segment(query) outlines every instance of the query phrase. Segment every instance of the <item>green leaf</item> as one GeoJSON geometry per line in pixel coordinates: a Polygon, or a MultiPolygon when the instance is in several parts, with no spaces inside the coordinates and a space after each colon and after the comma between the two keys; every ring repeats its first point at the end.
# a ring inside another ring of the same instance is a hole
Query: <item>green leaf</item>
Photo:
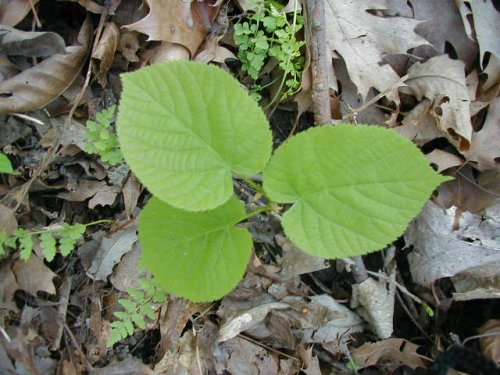
{"type": "Polygon", "coordinates": [[[117,130],[123,155],[133,171],[141,181],[154,195],[175,207],[192,211],[200,211],[215,208],[228,201],[233,194],[232,173],[244,176],[250,176],[262,171],[271,154],[272,138],[268,123],[262,111],[235,79],[228,73],[217,67],[186,61],[149,66],[137,72],[122,74],[123,90],[117,124],[117,130]]]}
{"type": "Polygon", "coordinates": [[[123,320],[121,321],[128,320],[130,318],[130,314],[124,311],[117,311],[112,314],[118,318],[118,319],[123,320]]]}
{"type": "Polygon", "coordinates": [[[143,316],[147,316],[149,319],[154,320],[157,318],[156,313],[152,306],[149,304],[145,304],[141,306],[139,313],[143,316]]]}
{"type": "Polygon", "coordinates": [[[16,235],[19,241],[20,247],[21,249],[20,254],[20,258],[25,261],[26,261],[30,258],[33,247],[33,239],[31,234],[27,232],[23,229],[19,229],[16,231],[16,235]]]}
{"type": "Polygon", "coordinates": [[[431,193],[439,184],[449,179],[434,172],[425,157],[416,146],[393,131],[375,126],[327,125],[300,133],[278,149],[264,172],[264,188],[270,198],[281,203],[293,203],[292,207],[283,215],[282,224],[287,235],[298,247],[311,254],[329,258],[339,258],[365,254],[382,248],[402,234],[411,219],[416,216],[431,193]]]}
{"type": "Polygon", "coordinates": [[[5,154],[1,153],[0,154],[0,173],[13,174],[15,174],[14,169],[13,171],[12,165],[9,159],[5,154]]]}
{"type": "Polygon", "coordinates": [[[131,318],[133,322],[134,322],[136,326],[142,329],[145,329],[146,327],[146,323],[144,318],[141,314],[137,313],[135,313],[131,315],[131,318]]]}
{"type": "Polygon", "coordinates": [[[119,299],[118,302],[130,313],[134,312],[137,308],[137,304],[134,302],[130,300],[126,299],[119,299]]]}
{"type": "Polygon", "coordinates": [[[45,232],[40,233],[40,243],[43,255],[49,262],[53,260],[55,256],[56,252],[56,240],[53,235],[52,232],[48,231],[43,231],[45,232]]]}
{"type": "Polygon", "coordinates": [[[137,302],[137,303],[141,303],[145,301],[145,299],[144,292],[141,290],[136,288],[130,287],[127,290],[127,294],[129,294],[131,298],[137,302]]]}
{"type": "Polygon", "coordinates": [[[232,290],[244,274],[252,249],[252,240],[248,231],[234,226],[245,216],[244,205],[233,196],[227,203],[213,210],[199,213],[188,212],[174,208],[154,197],[148,202],[139,219],[139,237],[143,250],[142,264],[152,273],[159,286],[171,293],[187,298],[195,302],[216,300],[232,290]]]}

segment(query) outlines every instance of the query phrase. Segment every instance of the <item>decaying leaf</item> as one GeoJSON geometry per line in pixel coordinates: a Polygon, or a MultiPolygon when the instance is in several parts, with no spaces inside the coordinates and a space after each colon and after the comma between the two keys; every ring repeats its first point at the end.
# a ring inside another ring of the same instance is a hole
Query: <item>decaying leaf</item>
{"type": "Polygon", "coordinates": [[[476,62],[478,49],[476,43],[468,37],[458,9],[454,0],[442,0],[438,1],[430,0],[411,0],[412,9],[415,19],[424,21],[415,28],[416,33],[422,36],[431,43],[432,46],[419,46],[411,53],[421,57],[432,57],[446,53],[446,47],[447,43],[451,44],[455,51],[459,59],[466,63],[466,67],[470,67],[476,62]]]}
{"type": "Polygon", "coordinates": [[[46,57],[58,53],[64,53],[66,47],[64,40],[59,34],[52,32],[32,32],[22,31],[0,25],[0,56],[5,55],[10,55],[34,57],[46,57]]]}
{"type": "Polygon", "coordinates": [[[468,153],[466,155],[469,160],[476,162],[478,167],[480,170],[493,169],[500,171],[500,149],[499,145],[500,139],[500,97],[497,97],[495,101],[490,104],[485,122],[480,130],[472,133],[472,139],[471,146],[468,153]]]}
{"type": "Polygon", "coordinates": [[[14,26],[21,22],[24,18],[33,8],[38,2],[38,0],[2,0],[0,3],[0,24],[8,26],[14,26]]]}
{"type": "Polygon", "coordinates": [[[211,7],[205,2],[196,2],[177,0],[147,0],[150,11],[147,16],[135,23],[126,25],[127,29],[137,31],[148,35],[148,40],[154,40],[180,44],[187,48],[193,57],[206,35],[210,27],[212,21],[218,11],[218,7],[211,7]]]}
{"type": "Polygon", "coordinates": [[[382,278],[377,281],[372,278],[369,278],[358,284],[352,285],[353,291],[351,306],[363,317],[369,322],[373,331],[381,338],[387,338],[391,336],[393,332],[394,304],[395,304],[395,279],[396,273],[394,272],[390,275],[388,281],[382,278]]]}
{"type": "Polygon", "coordinates": [[[80,30],[78,37],[78,45],[67,47],[64,54],[55,54],[36,65],[22,72],[15,76],[0,83],[0,114],[5,114],[15,112],[22,112],[40,109],[60,95],[68,88],[79,73],[81,69],[89,48],[92,35],[92,28],[90,19],[88,17],[84,22],[80,30]]]}
{"type": "MultiPolygon", "coordinates": [[[[490,52],[500,58],[500,43],[498,43],[498,35],[500,35],[500,14],[495,7],[492,1],[465,0],[461,0],[456,3],[468,3],[472,12],[472,16],[474,21],[474,26],[475,36],[478,42],[480,51],[480,62],[483,63],[485,52],[490,52]]],[[[464,14],[464,9],[468,9],[468,7],[460,7],[464,21],[467,22],[467,14],[464,14]]]]}
{"type": "Polygon", "coordinates": [[[383,361],[384,367],[388,367],[393,370],[400,366],[405,365],[413,369],[420,367],[426,367],[421,357],[417,352],[418,346],[404,339],[394,338],[389,338],[382,341],[374,343],[365,343],[360,347],[352,350],[351,354],[358,369],[361,369],[379,364],[383,361]]]}
{"type": "Polygon", "coordinates": [[[98,71],[96,75],[103,85],[106,83],[106,75],[112,63],[119,43],[119,39],[120,35],[118,27],[112,22],[108,22],[105,26],[101,37],[96,47],[92,53],[92,58],[96,59],[100,61],[98,71]]]}
{"type": "Polygon", "coordinates": [[[96,251],[94,258],[90,267],[87,271],[87,275],[94,280],[105,280],[113,271],[114,265],[120,261],[121,257],[132,249],[133,245],[137,240],[136,227],[132,226],[125,230],[119,231],[114,233],[109,237],[104,236],[100,242],[99,246],[96,251]]]}
{"type": "Polygon", "coordinates": [[[37,256],[33,255],[27,261],[19,260],[16,261],[13,266],[13,271],[18,281],[19,288],[29,293],[35,297],[39,291],[42,291],[51,294],[56,294],[56,290],[53,281],[53,279],[56,275],[44,264],[43,259],[37,256]]]}
{"type": "Polygon", "coordinates": [[[479,342],[481,349],[485,355],[498,365],[500,364],[500,320],[491,319],[478,329],[478,333],[485,336],[479,339],[479,342]]]}
{"type": "Polygon", "coordinates": [[[467,212],[463,213],[459,220],[459,230],[454,230],[456,206],[446,210],[441,208],[429,201],[424,207],[421,213],[411,224],[405,235],[406,245],[414,245],[414,251],[408,256],[413,282],[428,286],[435,280],[460,274],[468,275],[468,277],[494,277],[500,273],[500,219],[487,217],[483,220],[480,215],[474,215],[467,212]]]}
{"type": "MultiPolygon", "coordinates": [[[[388,64],[384,64],[383,56],[387,54],[406,54],[409,49],[420,45],[429,44],[426,40],[415,33],[414,30],[420,21],[402,17],[380,17],[368,12],[368,10],[385,9],[387,4],[383,1],[363,0],[326,0],[325,7],[327,42],[330,49],[341,56],[345,61],[350,78],[357,87],[360,94],[365,98],[372,87],[382,92],[393,84],[400,78],[388,64]]],[[[388,97],[393,100],[398,100],[397,90],[392,90],[388,97]]]]}
{"type": "Polygon", "coordinates": [[[409,87],[401,88],[406,92],[412,94],[420,101],[425,97],[432,101],[432,114],[437,125],[444,136],[462,152],[467,151],[470,146],[472,130],[470,116],[470,100],[465,79],[465,66],[462,61],[450,59],[447,54],[429,59],[423,63],[417,63],[411,66],[408,71],[409,77],[406,82],[409,87]]]}

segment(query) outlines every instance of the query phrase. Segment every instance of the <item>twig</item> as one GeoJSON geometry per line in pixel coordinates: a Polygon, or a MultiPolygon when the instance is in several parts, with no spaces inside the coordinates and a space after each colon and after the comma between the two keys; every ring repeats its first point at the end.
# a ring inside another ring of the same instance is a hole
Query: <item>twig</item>
{"type": "Polygon", "coordinates": [[[383,97],[387,95],[387,93],[403,84],[409,77],[409,75],[406,75],[402,77],[397,81],[364,104],[358,108],[356,109],[352,109],[350,113],[344,116],[343,116],[342,120],[345,120],[349,118],[355,118],[359,112],[363,111],[364,110],[375,103],[383,97]]]}
{"type": "Polygon", "coordinates": [[[328,59],[326,38],[324,0],[306,0],[306,14],[307,30],[306,34],[311,57],[312,86],[311,93],[315,123],[316,125],[329,124],[332,122],[329,91],[328,76],[328,59]]]}

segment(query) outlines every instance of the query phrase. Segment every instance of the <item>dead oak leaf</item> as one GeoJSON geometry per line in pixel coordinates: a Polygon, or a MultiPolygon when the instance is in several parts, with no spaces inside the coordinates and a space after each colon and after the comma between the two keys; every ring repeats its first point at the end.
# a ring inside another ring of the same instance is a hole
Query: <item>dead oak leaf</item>
{"type": "Polygon", "coordinates": [[[413,369],[420,367],[425,367],[425,364],[417,352],[418,346],[404,339],[394,338],[390,338],[379,342],[373,343],[366,343],[350,352],[356,364],[358,369],[362,369],[371,366],[375,365],[382,360],[389,362],[392,368],[396,368],[405,365],[413,369]]]}
{"type": "Polygon", "coordinates": [[[490,104],[485,122],[480,130],[472,134],[472,141],[470,149],[466,155],[468,159],[477,162],[479,170],[492,169],[500,170],[500,98],[498,98],[490,104]]]}
{"type": "MultiPolygon", "coordinates": [[[[326,0],[325,7],[327,42],[330,49],[342,57],[346,64],[349,76],[364,99],[372,86],[381,92],[393,85],[399,78],[397,74],[383,59],[386,54],[404,54],[411,48],[429,43],[413,31],[421,22],[410,18],[400,17],[385,17],[374,15],[373,11],[387,8],[385,1],[361,0],[326,0]]],[[[396,88],[387,95],[392,100],[399,101],[396,88]]]]}
{"type": "Polygon", "coordinates": [[[193,57],[203,41],[210,27],[212,21],[215,17],[218,11],[218,7],[211,7],[207,1],[195,1],[195,2],[180,0],[146,0],[150,10],[148,14],[142,19],[132,24],[124,26],[129,30],[141,32],[149,36],[148,40],[162,41],[184,45],[190,52],[193,57]]]}
{"type": "Polygon", "coordinates": [[[15,76],[0,83],[0,115],[15,112],[25,112],[40,109],[63,93],[68,88],[78,75],[81,69],[88,52],[92,35],[92,27],[90,19],[86,19],[81,28],[78,37],[78,45],[66,47],[65,53],[59,54],[55,54],[36,65],[20,73],[15,76]]]}
{"type": "Polygon", "coordinates": [[[401,90],[414,96],[420,101],[425,97],[432,101],[432,113],[437,126],[446,138],[462,152],[467,151],[470,146],[472,131],[470,108],[470,99],[465,76],[465,65],[462,61],[450,59],[446,54],[429,59],[423,63],[417,63],[411,66],[408,71],[409,77],[405,83],[409,86],[401,88],[401,90]]]}
{"type": "Polygon", "coordinates": [[[56,290],[53,281],[56,274],[50,270],[38,256],[32,255],[27,262],[19,259],[13,264],[13,271],[15,275],[20,289],[25,291],[34,296],[36,296],[39,291],[42,291],[51,294],[56,294],[56,290]]]}

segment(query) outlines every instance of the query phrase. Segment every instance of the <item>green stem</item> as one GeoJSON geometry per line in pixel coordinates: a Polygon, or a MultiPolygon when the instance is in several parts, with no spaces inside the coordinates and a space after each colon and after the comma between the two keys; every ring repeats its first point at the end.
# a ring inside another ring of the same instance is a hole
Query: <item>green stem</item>
{"type": "MultiPolygon", "coordinates": [[[[26,234],[31,236],[34,235],[38,235],[45,232],[58,232],[62,229],[60,228],[53,228],[49,229],[41,230],[38,231],[26,232],[26,234]]],[[[86,224],[83,224],[87,227],[99,224],[106,223],[113,223],[114,221],[115,220],[104,219],[86,224]]]]}
{"type": "Polygon", "coordinates": [[[249,178],[245,176],[239,176],[238,174],[238,178],[244,181],[257,192],[261,194],[262,196],[266,197],[265,192],[261,186],[253,181],[249,178]]]}
{"type": "Polygon", "coordinates": [[[261,207],[255,210],[248,213],[237,222],[242,222],[247,220],[264,212],[272,211],[273,210],[273,206],[272,204],[268,204],[266,205],[261,207]]]}

